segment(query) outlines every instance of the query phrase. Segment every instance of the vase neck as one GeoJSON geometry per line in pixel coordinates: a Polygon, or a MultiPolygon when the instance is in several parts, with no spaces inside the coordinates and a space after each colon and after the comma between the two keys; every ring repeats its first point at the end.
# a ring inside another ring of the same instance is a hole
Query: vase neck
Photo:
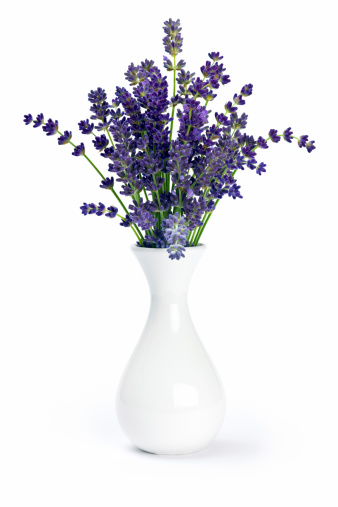
{"type": "Polygon", "coordinates": [[[185,253],[185,257],[178,260],[170,260],[166,249],[150,248],[146,248],[133,246],[132,249],[140,264],[144,272],[148,282],[152,297],[165,296],[169,296],[173,299],[180,298],[187,294],[188,289],[192,275],[199,260],[206,248],[204,245],[194,247],[188,247],[185,253]]]}

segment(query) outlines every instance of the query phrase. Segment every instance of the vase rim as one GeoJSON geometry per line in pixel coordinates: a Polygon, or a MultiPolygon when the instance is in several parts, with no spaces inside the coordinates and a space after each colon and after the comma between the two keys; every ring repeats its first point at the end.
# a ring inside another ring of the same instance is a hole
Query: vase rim
{"type": "MultiPolygon", "coordinates": [[[[167,251],[167,247],[161,248],[147,247],[139,246],[135,244],[133,244],[129,247],[133,250],[138,250],[136,251],[145,250],[157,252],[162,251],[166,252],[167,251]]],[[[193,246],[189,246],[185,247],[186,250],[193,249],[194,249],[197,247],[205,249],[207,248],[205,244],[201,243],[197,244],[199,245],[193,246]]]]}

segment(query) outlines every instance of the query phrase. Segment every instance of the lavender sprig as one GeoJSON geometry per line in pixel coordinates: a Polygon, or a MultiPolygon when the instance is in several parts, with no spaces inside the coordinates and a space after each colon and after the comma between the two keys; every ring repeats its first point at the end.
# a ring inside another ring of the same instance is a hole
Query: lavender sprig
{"type": "Polygon", "coordinates": [[[220,200],[226,197],[236,200],[243,198],[237,172],[250,169],[260,176],[266,172],[266,164],[258,159],[260,154],[273,143],[278,144],[282,139],[291,145],[295,138],[299,147],[310,153],[315,149],[315,141],[309,139],[308,135],[295,136],[290,126],[280,133],[277,129],[270,129],[267,137],[254,137],[244,132],[249,117],[238,109],[246,103],[246,98],[252,95],[254,85],[246,84],[229,100],[224,100],[224,110],[212,116],[207,108],[209,101],[214,101],[222,86],[231,82],[223,63],[224,57],[218,52],[208,52],[208,59],[200,68],[200,74],[185,70],[186,62],[177,58],[183,49],[182,27],[179,20],[170,19],[164,23],[164,69],[173,75],[171,94],[167,80],[153,60],[146,59],[138,64],[131,63],[124,74],[131,90],[117,86],[114,98],[110,99],[102,87],[89,91],[90,119],[79,121],[78,126],[81,133],[94,136],[93,147],[106,162],[108,172],[115,173],[113,177],[106,177],[96,164],[88,157],[91,143],[85,147],[84,143],[74,144],[70,129],[60,133],[58,121],[49,118],[46,122],[41,112],[34,120],[31,114],[24,115],[24,125],[33,124],[34,128],[41,127],[48,137],[58,134],[58,145],[72,145],[74,156],[86,159],[100,177],[100,188],[111,191],[124,216],[118,214],[118,209],[114,205],[106,208],[104,204],[84,203],[81,210],[84,215],[91,214],[112,218],[119,216],[121,226],[132,229],[137,238],[137,245],[153,248],[167,248],[170,259],[178,260],[183,257],[187,246],[197,246],[206,227],[220,200]],[[174,139],[174,124],[178,120],[177,135],[174,139]]]}

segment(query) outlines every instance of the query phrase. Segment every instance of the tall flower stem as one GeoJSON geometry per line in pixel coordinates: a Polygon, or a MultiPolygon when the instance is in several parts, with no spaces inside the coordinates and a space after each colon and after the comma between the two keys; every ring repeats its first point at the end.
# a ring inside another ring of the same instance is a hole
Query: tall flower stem
{"type": "MultiPolygon", "coordinates": [[[[174,55],[173,60],[174,60],[173,81],[173,97],[175,97],[176,93],[176,55],[174,55]]],[[[171,146],[171,142],[173,134],[174,118],[175,106],[173,103],[171,117],[172,115],[172,120],[170,128],[170,135],[169,140],[171,146]]],[[[165,186],[166,192],[170,192],[170,173],[166,173],[165,176],[165,186]]]]}
{"type": "MultiPolygon", "coordinates": [[[[133,231],[136,234],[142,246],[143,243],[143,239],[144,239],[141,232],[136,224],[132,224],[131,227],[133,231]]],[[[89,158],[85,153],[84,156],[86,159],[92,166],[104,181],[107,179],[104,176],[91,160],[89,158]]],[[[119,203],[126,213],[128,215],[128,211],[126,207],[116,192],[112,187],[111,189],[110,189],[119,203]]],[[[69,144],[71,144],[76,149],[76,145],[70,141],[69,140],[69,144]]],[[[63,135],[59,130],[57,134],[63,135]]]]}
{"type": "Polygon", "coordinates": [[[109,137],[111,143],[115,151],[115,149],[116,149],[113,141],[109,131],[108,128],[106,130],[109,137]]]}

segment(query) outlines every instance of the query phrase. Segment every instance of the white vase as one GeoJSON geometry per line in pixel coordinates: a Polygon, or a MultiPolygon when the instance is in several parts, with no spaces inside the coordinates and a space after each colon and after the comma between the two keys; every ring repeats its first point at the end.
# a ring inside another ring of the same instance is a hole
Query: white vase
{"type": "Polygon", "coordinates": [[[142,267],[147,278],[151,294],[151,307],[144,331],[127,365],[117,391],[116,406],[119,423],[132,442],[141,449],[154,454],[187,454],[201,450],[211,442],[217,434],[223,422],[225,410],[225,399],[222,383],[196,332],[190,316],[187,300],[187,292],[190,280],[197,263],[207,247],[203,245],[186,248],[185,258],[178,260],[169,260],[166,249],[144,248],[133,246],[132,249],[142,267]]]}

